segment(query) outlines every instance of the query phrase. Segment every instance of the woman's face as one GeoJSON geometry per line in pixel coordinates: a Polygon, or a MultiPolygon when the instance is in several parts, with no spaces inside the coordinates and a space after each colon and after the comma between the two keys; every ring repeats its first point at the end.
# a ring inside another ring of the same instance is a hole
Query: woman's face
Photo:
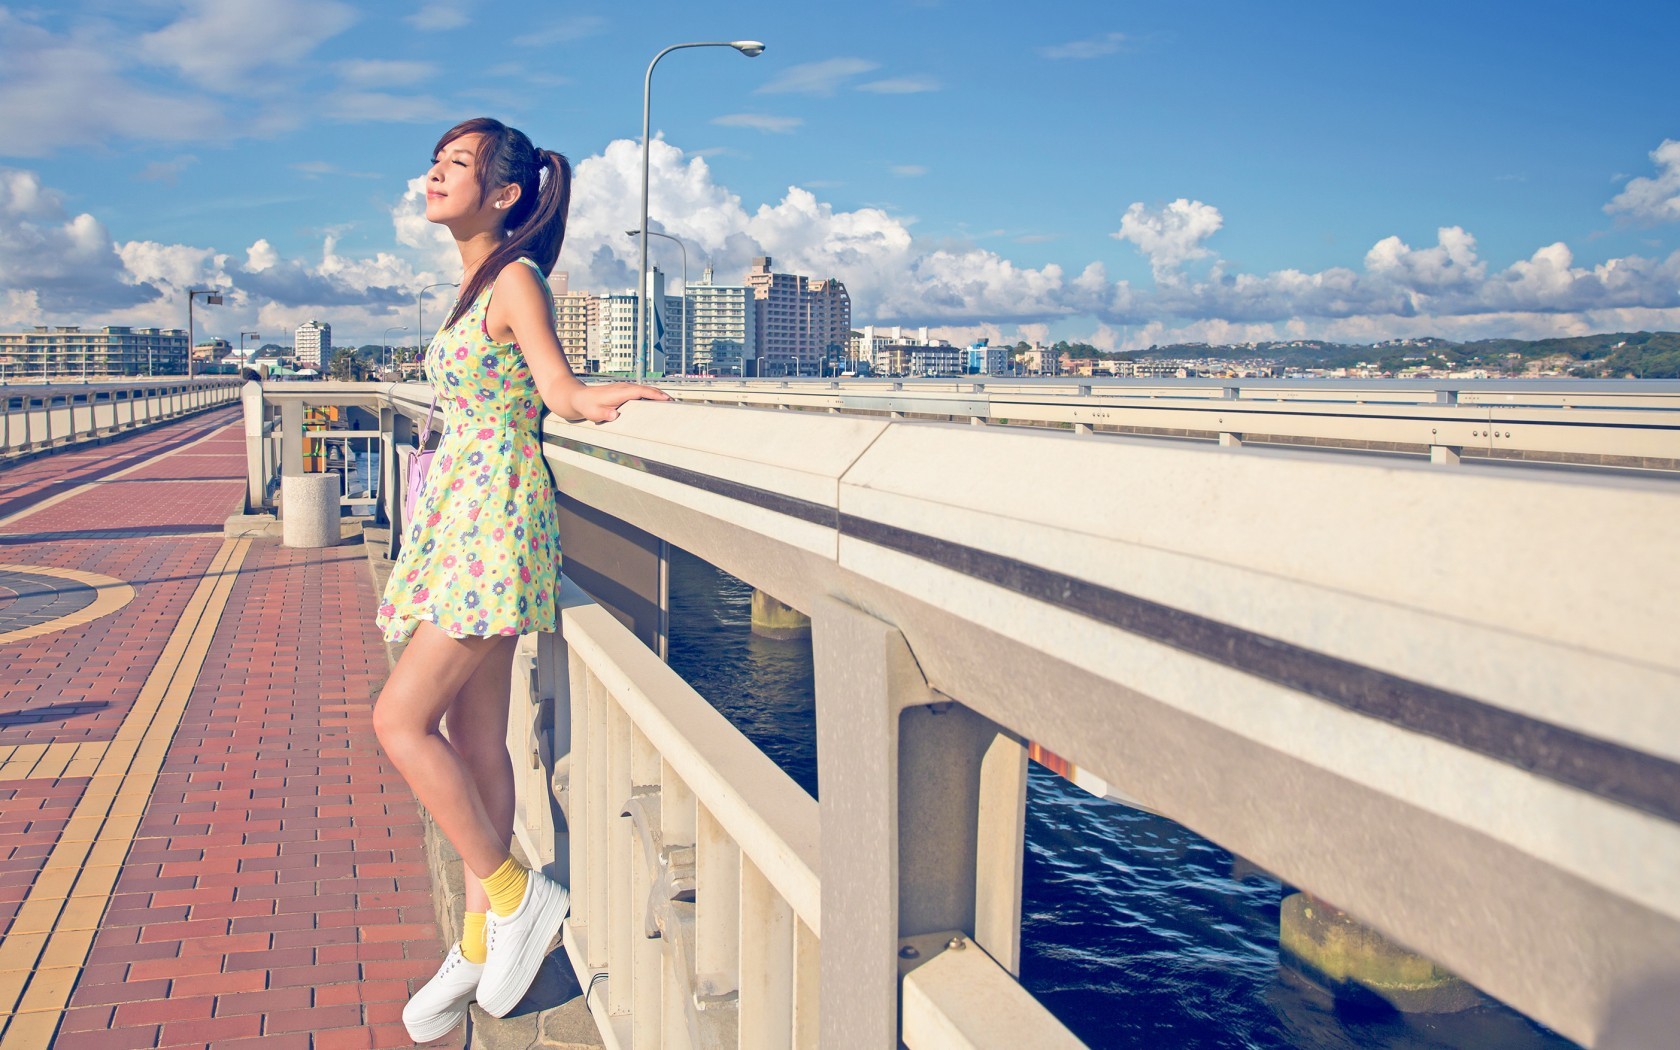
{"type": "Polygon", "coordinates": [[[494,198],[489,198],[480,203],[481,189],[475,168],[477,151],[482,134],[469,132],[446,143],[434,158],[426,177],[426,217],[429,221],[446,225],[481,217],[482,212],[494,213],[494,198]]]}

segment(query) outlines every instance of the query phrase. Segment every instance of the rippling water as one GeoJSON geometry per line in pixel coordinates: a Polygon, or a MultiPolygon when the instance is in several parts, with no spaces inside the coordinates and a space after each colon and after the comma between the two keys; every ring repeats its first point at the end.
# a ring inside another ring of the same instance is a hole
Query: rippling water
{"type": "MultiPolygon", "coordinates": [[[[1173,822],[1091,796],[1037,765],[1030,766],[1023,882],[1023,984],[1079,1037],[1094,1048],[1323,1048],[1559,1050],[1573,1045],[1504,1008],[1490,1007],[1452,1015],[1405,1015],[1348,1008],[1279,969],[1276,945],[1281,885],[1262,874],[1233,872],[1233,855],[1173,822]]],[[[671,575],[670,664],[806,790],[817,795],[813,670],[809,643],[762,640],[750,635],[750,587],[692,556],[675,550],[671,575]]]]}

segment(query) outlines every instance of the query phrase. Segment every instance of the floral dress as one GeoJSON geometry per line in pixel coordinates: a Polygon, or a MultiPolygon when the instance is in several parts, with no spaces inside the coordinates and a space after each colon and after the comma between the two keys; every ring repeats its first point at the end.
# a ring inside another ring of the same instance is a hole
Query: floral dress
{"type": "Polygon", "coordinates": [[[556,598],[560,551],[553,484],[541,450],[539,430],[542,405],[529,367],[517,343],[497,343],[487,334],[486,317],[494,282],[454,324],[439,330],[426,351],[425,365],[443,420],[443,434],[375,619],[385,640],[408,641],[421,621],[430,621],[452,637],[514,635],[557,628],[556,598]]]}

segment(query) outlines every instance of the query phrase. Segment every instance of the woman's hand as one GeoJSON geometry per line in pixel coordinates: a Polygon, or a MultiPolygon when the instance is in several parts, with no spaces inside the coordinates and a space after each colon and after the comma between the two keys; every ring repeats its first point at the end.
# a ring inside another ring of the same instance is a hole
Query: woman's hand
{"type": "Polygon", "coordinates": [[[628,401],[643,399],[661,401],[672,401],[670,396],[654,387],[626,382],[617,382],[603,385],[586,385],[573,396],[573,405],[579,416],[591,422],[607,422],[618,418],[618,408],[628,401]]]}

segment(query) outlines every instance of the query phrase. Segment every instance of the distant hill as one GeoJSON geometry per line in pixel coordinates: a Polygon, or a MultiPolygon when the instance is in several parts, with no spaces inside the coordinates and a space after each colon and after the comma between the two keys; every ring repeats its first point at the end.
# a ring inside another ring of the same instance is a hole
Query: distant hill
{"type": "Polygon", "coordinates": [[[1175,359],[1198,358],[1233,359],[1267,358],[1287,366],[1337,368],[1368,364],[1391,372],[1419,366],[1454,369],[1484,367],[1515,372],[1530,362],[1539,362],[1545,370],[1583,377],[1680,378],[1680,333],[1640,331],[1537,340],[1491,339],[1463,343],[1432,337],[1359,345],[1310,340],[1279,341],[1237,346],[1186,344],[1155,346],[1126,355],[1144,359],[1175,359]]]}

